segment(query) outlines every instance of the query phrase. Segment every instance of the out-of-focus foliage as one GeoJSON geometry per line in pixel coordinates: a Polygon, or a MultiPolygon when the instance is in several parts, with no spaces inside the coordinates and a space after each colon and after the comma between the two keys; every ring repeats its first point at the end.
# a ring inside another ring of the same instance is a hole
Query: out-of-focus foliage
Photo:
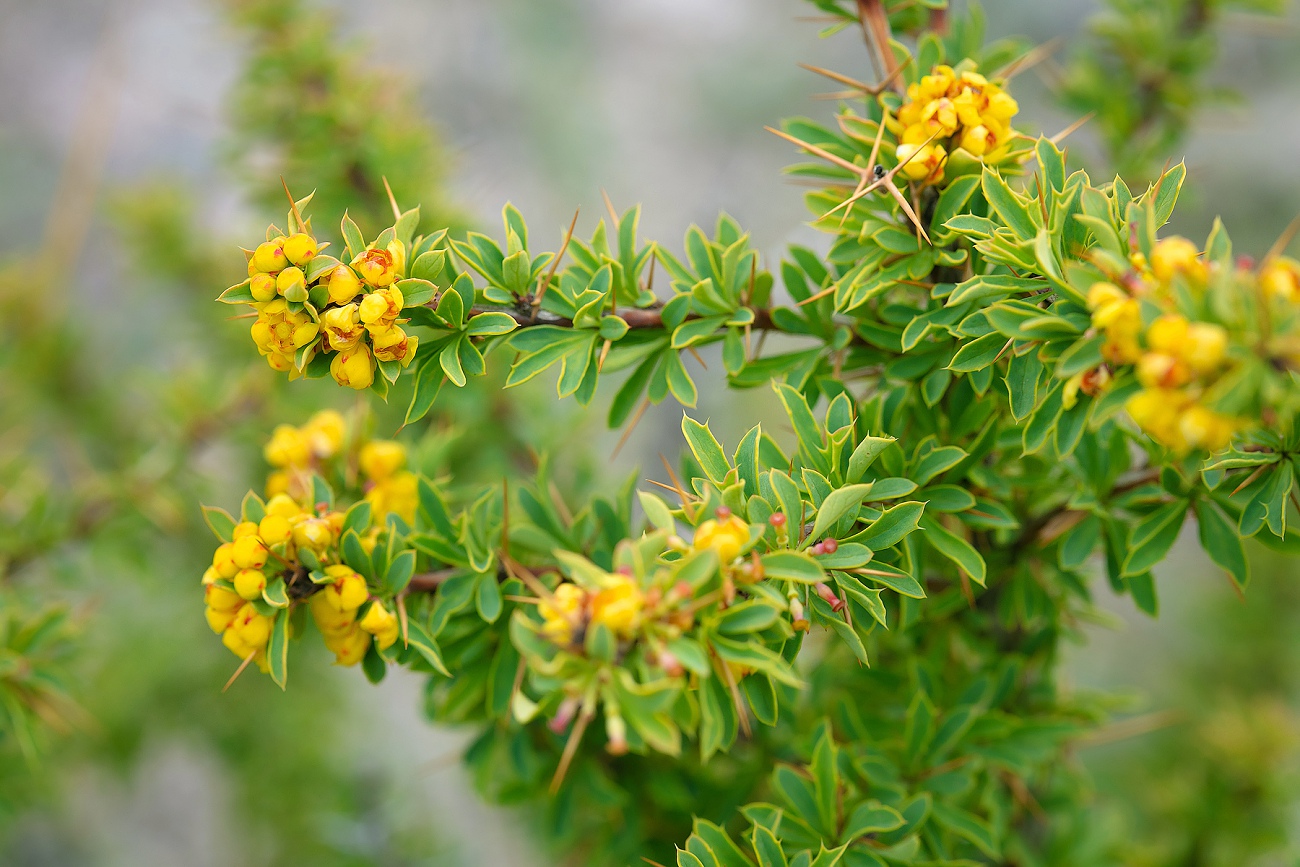
{"type": "Polygon", "coordinates": [[[1286,8],[1286,0],[1107,0],[1106,9],[1090,21],[1091,40],[1072,54],[1062,83],[1064,101],[1081,111],[1094,112],[1112,167],[1132,182],[1144,182],[1158,172],[1160,164],[1174,152],[1198,110],[1233,98],[1233,92],[1207,84],[1206,75],[1217,55],[1218,33],[1224,16],[1235,11],[1258,12],[1276,15],[1286,8]]]}

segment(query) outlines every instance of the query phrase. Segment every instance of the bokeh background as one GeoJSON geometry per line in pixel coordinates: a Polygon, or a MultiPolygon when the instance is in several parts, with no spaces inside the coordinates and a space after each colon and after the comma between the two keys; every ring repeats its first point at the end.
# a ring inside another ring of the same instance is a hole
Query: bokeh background
{"type": "MultiPolygon", "coordinates": [[[[537,236],[557,244],[576,207],[581,233],[604,216],[602,188],[619,209],[642,202],[642,233],[677,249],[685,227],[732,213],[774,263],[790,241],[817,246],[797,187],[780,176],[793,152],[761,128],[791,114],[828,118],[835,103],[813,99],[828,84],[795,65],[804,61],[870,79],[869,59],[852,31],[821,40],[809,5],[796,0],[310,0],[275,4],[225,0],[0,0],[0,613],[66,603],[79,630],[60,669],[79,708],[67,732],[38,732],[34,763],[0,742],[0,863],[20,865],[544,865],[558,862],[535,838],[530,812],[481,804],[457,756],[468,735],[425,722],[419,678],[394,675],[378,687],[325,663],[323,650],[297,652],[294,689],[283,695],[264,678],[247,677],[219,694],[235,661],[204,628],[197,581],[211,549],[196,508],[200,500],[229,507],[264,474],[259,445],[278,421],[301,422],[314,408],[351,405],[331,386],[282,383],[248,351],[246,331],[209,301],[243,270],[236,248],[284,211],[277,176],[339,192],[373,232],[387,207],[373,179],[386,172],[404,205],[420,200],[444,222],[494,232],[506,200],[522,209],[537,236]],[[318,74],[314,60],[370,75],[367,91],[318,74]],[[281,99],[324,89],[327,119],[281,99]],[[375,135],[332,139],[338,126],[375,135]],[[314,166],[323,181],[293,175],[314,166]]],[[[1132,864],[1290,864],[1300,857],[1300,575],[1295,564],[1254,552],[1254,582],[1243,602],[1189,537],[1157,572],[1163,611],[1154,622],[1096,584],[1103,614],[1067,660],[1067,688],[1110,692],[1134,722],[1103,733],[1076,757],[1094,770],[1101,823],[1132,839],[1132,864]]],[[[1231,10],[1214,27],[1220,50],[1201,86],[1215,94],[1169,157],[1188,161],[1189,177],[1172,230],[1201,239],[1221,214],[1240,253],[1262,255],[1300,209],[1300,18],[1231,10]]],[[[618,477],[678,450],[678,405],[649,411],[617,458],[599,398],[589,411],[553,404],[545,383],[504,400],[489,389],[448,399],[422,449],[434,466],[479,459],[486,474],[515,463],[522,448],[583,443],[561,459],[574,484],[618,477]]],[[[1100,4],[1073,0],[990,3],[989,33],[1058,41],[1050,59],[1016,80],[1023,129],[1054,133],[1077,118],[1059,96],[1100,4]]],[[[724,440],[774,416],[768,394],[703,390],[699,410],[724,440]]],[[[1088,125],[1070,139],[1074,161],[1104,175],[1113,155],[1088,125]]],[[[319,226],[339,215],[317,208],[319,226]]]]}

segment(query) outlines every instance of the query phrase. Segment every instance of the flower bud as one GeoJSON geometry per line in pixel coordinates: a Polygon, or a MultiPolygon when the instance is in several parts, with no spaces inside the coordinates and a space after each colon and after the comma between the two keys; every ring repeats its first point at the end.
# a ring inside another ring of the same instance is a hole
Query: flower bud
{"type": "Polygon", "coordinates": [[[256,653],[258,648],[247,643],[241,637],[238,629],[232,627],[226,629],[222,635],[222,642],[237,658],[244,659],[256,653]]]}
{"type": "Polygon", "coordinates": [[[618,713],[607,709],[606,722],[607,745],[606,750],[610,755],[625,755],[628,750],[626,722],[618,713]]]}
{"type": "Polygon", "coordinates": [[[380,481],[391,476],[406,465],[407,453],[405,446],[400,442],[392,440],[371,440],[362,447],[359,456],[359,465],[363,474],[371,481],[380,481]]]}
{"type": "Polygon", "coordinates": [[[315,257],[319,248],[315,239],[308,235],[300,232],[290,236],[283,244],[283,252],[288,261],[296,266],[302,266],[315,257]]]}
{"type": "Polygon", "coordinates": [[[259,271],[265,273],[275,273],[287,267],[290,263],[284,253],[283,246],[285,238],[280,237],[257,246],[250,263],[259,271]]]}
{"type": "Polygon", "coordinates": [[[346,265],[341,264],[331,271],[328,281],[328,292],[330,301],[335,304],[345,304],[353,300],[362,290],[361,282],[355,271],[346,265]]]}
{"type": "Polygon", "coordinates": [[[266,587],[267,583],[265,574],[257,569],[246,568],[239,571],[234,578],[234,584],[237,594],[244,600],[253,600],[259,598],[266,587]]]}
{"type": "Polygon", "coordinates": [[[338,453],[343,447],[347,429],[345,420],[341,414],[333,410],[323,410],[314,414],[302,428],[302,432],[309,442],[311,454],[318,459],[327,459],[338,453]]]}
{"type": "Polygon", "coordinates": [[[247,536],[256,536],[258,533],[258,524],[250,521],[243,521],[236,525],[232,532],[232,539],[236,541],[247,536]]]}
{"type": "Polygon", "coordinates": [[[256,301],[261,302],[269,302],[277,296],[277,288],[276,279],[268,274],[257,273],[250,280],[250,291],[256,301]]]}
{"type": "Polygon", "coordinates": [[[268,516],[272,515],[290,519],[304,513],[304,511],[294,500],[284,493],[279,493],[272,496],[266,503],[265,510],[268,516]]]}
{"type": "Polygon", "coordinates": [[[258,535],[269,545],[276,545],[288,541],[292,536],[292,530],[288,520],[284,516],[267,514],[258,525],[258,535]]]}
{"type": "Polygon", "coordinates": [[[331,363],[331,374],[340,385],[360,390],[370,387],[374,379],[374,360],[368,347],[363,342],[353,348],[338,352],[331,363]]]}
{"type": "Polygon", "coordinates": [[[224,543],[215,550],[213,557],[212,567],[221,578],[229,580],[233,578],[240,568],[234,561],[234,543],[224,543]]]}
{"type": "Polygon", "coordinates": [[[1228,339],[1227,331],[1217,325],[1199,322],[1190,324],[1187,330],[1184,357],[1193,370],[1202,375],[1212,372],[1222,365],[1227,353],[1228,339]]]}
{"type": "Polygon", "coordinates": [[[335,665],[346,666],[351,666],[360,662],[366,654],[370,646],[371,636],[357,627],[346,634],[340,640],[330,643],[330,649],[336,653],[335,665]]]}
{"type": "Polygon", "coordinates": [[[241,569],[260,569],[265,565],[268,555],[267,547],[262,540],[255,535],[247,535],[236,540],[233,544],[232,556],[235,564],[241,569]]]}
{"type": "Polygon", "coordinates": [[[1195,244],[1186,238],[1174,236],[1159,241],[1153,250],[1150,260],[1151,269],[1155,276],[1163,282],[1168,282],[1177,274],[1182,274],[1190,278],[1202,281],[1206,278],[1206,265],[1198,258],[1199,252],[1195,244]]]}
{"type": "Polygon", "coordinates": [[[305,276],[303,271],[296,267],[289,267],[279,272],[276,278],[276,287],[278,294],[285,296],[287,300],[303,300],[289,297],[291,291],[305,287],[305,276]]]}

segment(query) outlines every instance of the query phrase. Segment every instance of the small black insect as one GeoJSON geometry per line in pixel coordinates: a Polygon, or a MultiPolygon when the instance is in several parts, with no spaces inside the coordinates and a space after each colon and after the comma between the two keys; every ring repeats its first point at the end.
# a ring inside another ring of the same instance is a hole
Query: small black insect
{"type": "Polygon", "coordinates": [[[881,180],[885,175],[885,170],[882,165],[876,164],[874,167],[873,173],[875,180],[881,180]]]}

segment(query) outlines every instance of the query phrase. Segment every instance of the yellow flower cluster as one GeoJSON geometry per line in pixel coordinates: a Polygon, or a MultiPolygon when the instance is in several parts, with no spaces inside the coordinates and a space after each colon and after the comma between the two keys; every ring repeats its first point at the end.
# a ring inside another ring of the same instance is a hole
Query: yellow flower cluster
{"type": "Polygon", "coordinates": [[[231,541],[219,545],[203,578],[207,622],[214,632],[222,635],[224,644],[241,659],[256,651],[259,665],[264,665],[264,649],[270,634],[271,618],[257,613],[254,601],[261,599],[271,577],[291,572],[299,549],[305,548],[319,556],[337,543],[344,517],[340,511],[316,516],[285,494],[276,494],[266,504],[265,514],[259,522],[244,521],[234,527],[231,541]]]}
{"type": "Polygon", "coordinates": [[[347,425],[342,415],[334,410],[325,410],[316,413],[301,427],[284,424],[277,426],[263,449],[264,459],[275,469],[269,474],[266,485],[266,495],[287,494],[296,501],[310,497],[310,476],[326,462],[334,458],[343,450],[347,437],[347,425]]]}
{"type": "Polygon", "coordinates": [[[629,639],[640,625],[646,602],[645,595],[634,577],[620,573],[606,574],[599,589],[590,591],[572,583],[561,583],[550,596],[538,605],[543,622],[541,633],[558,646],[567,647],[573,645],[591,624],[603,624],[621,639],[629,639]]]}
{"type": "Polygon", "coordinates": [[[382,524],[387,514],[396,514],[409,524],[413,524],[418,503],[418,481],[416,475],[405,468],[407,461],[406,447],[399,442],[388,440],[372,440],[362,447],[359,457],[360,470],[366,479],[366,500],[371,503],[373,520],[377,524],[382,524]]]}
{"type": "MultiPolygon", "coordinates": [[[[1177,312],[1164,312],[1149,322],[1143,322],[1142,303],[1144,299],[1165,311],[1172,307],[1174,281],[1179,281],[1194,293],[1205,293],[1208,270],[1195,245],[1183,237],[1171,237],[1158,242],[1148,262],[1136,255],[1133,259],[1139,275],[1127,283],[1134,287],[1134,295],[1114,283],[1102,282],[1092,285],[1087,297],[1094,327],[1105,336],[1101,355],[1112,365],[1133,365],[1143,390],[1128,400],[1126,409],[1137,424],[1159,442],[1182,454],[1195,448],[1215,452],[1226,447],[1239,424],[1237,420],[1217,412],[1204,403],[1204,398],[1224,372],[1228,361],[1228,334],[1219,324],[1191,321],[1177,312]]],[[[1102,387],[1109,378],[1109,372],[1089,371],[1084,377],[1102,378],[1102,387]]]]}
{"type": "Polygon", "coordinates": [[[946,65],[940,65],[908,87],[906,101],[899,110],[897,119],[886,122],[898,140],[896,155],[906,178],[926,184],[937,184],[943,180],[948,157],[954,150],[962,149],[974,157],[994,161],[1000,158],[1015,134],[1010,125],[1011,118],[1018,112],[1018,104],[1004,89],[973,70],[957,71],[946,65]]]}
{"type": "Polygon", "coordinates": [[[260,353],[275,370],[289,372],[292,379],[302,375],[306,364],[317,353],[336,353],[329,368],[337,383],[360,390],[373,384],[377,362],[398,362],[405,368],[414,357],[419,338],[408,336],[399,322],[405,299],[397,284],[406,270],[405,246],[396,240],[379,249],[373,245],[355,256],[349,265],[341,263],[307,279],[308,265],[322,247],[306,231],[270,239],[249,253],[247,285],[257,317],[250,330],[260,353]],[[311,346],[298,365],[295,359],[297,352],[311,346]]]}
{"type": "Polygon", "coordinates": [[[326,566],[324,571],[333,581],[309,598],[308,606],[328,648],[335,653],[337,665],[350,666],[359,663],[368,651],[373,637],[382,651],[397,641],[399,631],[397,618],[378,600],[372,601],[365,615],[358,618],[358,612],[370,599],[370,593],[363,577],[345,564],[326,566]]]}

